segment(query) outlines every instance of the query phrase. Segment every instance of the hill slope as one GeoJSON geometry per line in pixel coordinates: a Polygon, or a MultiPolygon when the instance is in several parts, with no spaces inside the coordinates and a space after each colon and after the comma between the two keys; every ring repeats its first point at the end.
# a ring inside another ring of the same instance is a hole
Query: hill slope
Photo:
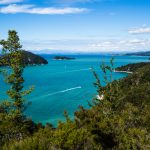
{"type": "MultiPolygon", "coordinates": [[[[40,56],[27,51],[24,51],[23,49],[22,54],[22,58],[25,65],[35,65],[48,64],[48,61],[42,57],[40,56]]],[[[0,61],[4,60],[8,60],[9,62],[8,58],[7,53],[6,55],[0,56],[0,61]]],[[[0,66],[3,66],[4,65],[3,62],[0,66]]]]}
{"type": "Polygon", "coordinates": [[[150,64],[150,62],[146,63],[148,62],[143,62],[139,63],[135,63],[126,65],[124,66],[118,67],[114,70],[121,71],[129,71],[133,72],[140,68],[147,66],[149,66],[150,64]]]}
{"type": "MultiPolygon", "coordinates": [[[[75,119],[71,120],[65,111],[66,122],[64,123],[60,122],[57,128],[53,128],[49,125],[44,126],[38,125],[28,124],[28,130],[22,132],[27,133],[32,129],[34,129],[34,135],[33,133],[29,135],[25,136],[24,140],[11,140],[14,142],[7,142],[3,149],[11,150],[15,150],[20,149],[20,150],[32,148],[34,150],[39,149],[52,150],[50,149],[61,150],[96,150],[100,149],[123,150],[135,150],[139,149],[144,150],[150,150],[150,64],[143,65],[135,64],[133,68],[133,74],[132,74],[125,78],[108,84],[106,87],[101,87],[98,79],[96,83],[98,90],[98,95],[104,94],[103,100],[94,99],[91,108],[87,110],[82,107],[75,113],[75,119]]],[[[1,136],[2,138],[5,131],[8,138],[8,130],[10,133],[11,130],[6,129],[6,122],[3,127],[1,124],[1,136]]],[[[10,127],[10,121],[9,124],[10,127]]]]}

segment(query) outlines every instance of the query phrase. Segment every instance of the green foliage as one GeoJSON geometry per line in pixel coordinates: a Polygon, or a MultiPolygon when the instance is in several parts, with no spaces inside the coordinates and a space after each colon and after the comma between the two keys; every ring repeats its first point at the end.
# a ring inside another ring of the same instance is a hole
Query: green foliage
{"type": "MultiPolygon", "coordinates": [[[[23,62],[25,66],[32,65],[33,65],[48,64],[47,60],[40,56],[24,50],[22,50],[20,51],[22,56],[21,55],[22,59],[22,63],[23,62]]],[[[10,57],[9,54],[5,54],[7,53],[3,54],[4,55],[0,56],[0,65],[1,67],[6,66],[8,66],[10,61],[10,59],[9,61],[10,57]]]]}
{"type": "MultiPolygon", "coordinates": [[[[93,104],[91,108],[87,110],[82,107],[77,111],[75,113],[75,117],[73,121],[71,120],[66,111],[64,114],[66,118],[66,122],[59,122],[58,127],[54,128],[48,124],[44,126],[40,124],[36,125],[30,120],[27,120],[22,114],[24,105],[22,96],[23,92],[23,80],[22,75],[23,67],[19,60],[10,61],[11,63],[12,72],[7,77],[7,82],[12,86],[8,93],[12,101],[4,101],[0,107],[0,137],[3,137],[1,141],[3,144],[3,150],[78,150],[150,150],[150,64],[142,65],[141,64],[133,65],[136,70],[132,75],[118,81],[113,81],[113,73],[114,67],[112,58],[109,66],[104,64],[101,67],[104,73],[104,81],[107,86],[103,87],[97,73],[93,71],[96,81],[94,84],[97,88],[98,96],[104,95],[102,99],[97,98],[93,100],[93,104]],[[21,120],[13,121],[21,117],[21,120]]],[[[3,40],[2,42],[5,48],[11,49],[14,57],[18,58],[18,52],[16,55],[16,48],[20,49],[19,44],[13,45],[12,48],[8,48],[10,44],[3,40]]],[[[19,38],[15,38],[17,42],[19,38]]]]}
{"type": "Polygon", "coordinates": [[[3,48],[3,52],[8,54],[9,61],[8,61],[10,69],[11,69],[10,73],[7,75],[6,80],[7,83],[10,84],[11,87],[7,92],[8,95],[13,102],[14,109],[16,113],[22,113],[24,100],[23,99],[21,93],[21,92],[23,88],[23,84],[24,80],[22,76],[24,67],[24,65],[22,61],[22,57],[20,49],[22,47],[19,42],[19,38],[16,31],[9,31],[8,34],[8,38],[5,42],[5,40],[1,40],[0,43],[1,44],[3,48]]]}
{"type": "Polygon", "coordinates": [[[50,150],[101,150],[105,149],[120,150],[150,150],[150,103],[150,94],[149,90],[150,80],[149,71],[150,73],[150,67],[146,66],[143,68],[139,68],[134,74],[127,77],[118,81],[114,81],[110,83],[110,81],[113,69],[111,68],[114,64],[109,64],[112,66],[107,66],[103,65],[103,71],[106,77],[105,80],[106,86],[104,87],[101,86],[101,82],[95,71],[94,74],[96,81],[95,85],[98,89],[97,90],[99,95],[103,94],[104,95],[103,99],[94,101],[94,105],[89,109],[87,110],[82,107],[75,113],[75,118],[72,122],[69,117],[65,111],[66,122],[60,122],[57,128],[53,128],[50,126],[40,127],[40,129],[35,132],[33,136],[24,139],[17,142],[16,139],[13,143],[5,144],[3,147],[4,150],[23,150],[24,148],[28,150],[43,150],[41,149],[50,150]],[[106,76],[106,75],[109,71],[110,76],[106,76]]]}
{"type": "Polygon", "coordinates": [[[23,91],[23,85],[24,81],[23,76],[24,65],[22,57],[21,44],[20,46],[19,38],[16,31],[13,30],[8,32],[8,39],[6,40],[1,40],[0,43],[2,45],[3,51],[8,56],[6,60],[3,59],[1,63],[7,64],[10,67],[6,67],[2,69],[2,72],[5,78],[5,82],[9,85],[10,85],[10,89],[7,92],[8,97],[9,95],[9,99],[4,101],[0,104],[0,144],[1,144],[14,139],[21,139],[30,132],[25,130],[29,128],[29,123],[31,128],[33,125],[32,121],[26,119],[26,118],[23,113],[24,109],[26,108],[25,101],[23,97],[24,95],[28,94],[33,90],[31,89],[23,91]]]}
{"type": "Polygon", "coordinates": [[[150,64],[150,63],[144,62],[140,62],[142,63],[137,63],[129,64],[124,66],[118,67],[115,69],[118,71],[129,71],[134,72],[140,68],[147,66],[149,66],[150,64]]]}

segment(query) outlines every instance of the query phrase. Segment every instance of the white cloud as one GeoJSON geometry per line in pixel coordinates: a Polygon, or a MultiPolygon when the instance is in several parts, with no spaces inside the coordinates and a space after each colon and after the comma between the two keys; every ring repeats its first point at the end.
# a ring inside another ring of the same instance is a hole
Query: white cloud
{"type": "Polygon", "coordinates": [[[21,2],[24,0],[0,0],[0,4],[9,4],[21,2]]]}
{"type": "Polygon", "coordinates": [[[47,14],[51,15],[58,14],[74,14],[86,12],[89,10],[85,8],[80,8],[70,7],[62,8],[46,7],[42,8],[38,7],[36,7],[33,5],[20,5],[12,4],[10,5],[9,5],[5,7],[0,8],[0,13],[9,14],[23,13],[36,14],[47,14]]]}
{"type": "Polygon", "coordinates": [[[84,52],[118,52],[131,51],[146,50],[150,50],[150,39],[114,39],[102,40],[94,39],[96,40],[88,39],[71,39],[73,40],[67,39],[69,40],[47,40],[43,41],[39,40],[31,41],[24,41],[22,42],[25,49],[30,50],[38,51],[47,50],[59,50],[63,52],[84,52]]]}
{"type": "Polygon", "coordinates": [[[144,27],[144,26],[140,28],[133,28],[128,31],[130,34],[141,34],[150,33],[150,27],[144,27]]]}
{"type": "Polygon", "coordinates": [[[62,51],[77,52],[87,52],[88,49],[87,48],[89,41],[87,40],[83,40],[73,39],[75,40],[66,39],[62,40],[60,39],[58,40],[36,40],[28,41],[30,40],[24,41],[22,41],[23,45],[23,48],[27,50],[33,50],[37,51],[44,50],[58,50],[62,51]]]}
{"type": "Polygon", "coordinates": [[[107,51],[114,51],[114,50],[118,51],[127,50],[125,51],[136,50],[134,51],[141,50],[150,50],[150,39],[127,39],[119,40],[115,39],[117,40],[100,41],[96,43],[91,44],[90,47],[96,50],[97,49],[99,49],[107,51]]]}

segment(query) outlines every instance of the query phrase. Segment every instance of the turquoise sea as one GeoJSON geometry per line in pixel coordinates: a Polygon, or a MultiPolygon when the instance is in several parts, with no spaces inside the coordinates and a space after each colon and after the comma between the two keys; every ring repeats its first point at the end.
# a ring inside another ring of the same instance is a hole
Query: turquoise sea
{"type": "MultiPolygon", "coordinates": [[[[77,110],[79,106],[83,106],[88,109],[88,102],[96,95],[96,88],[92,85],[95,80],[90,69],[92,66],[98,74],[101,80],[103,80],[103,74],[100,68],[100,66],[103,60],[108,65],[112,56],[104,55],[106,56],[98,55],[77,55],[71,56],[77,58],[74,60],[53,60],[53,55],[41,55],[48,60],[49,64],[48,65],[34,66],[26,67],[24,74],[25,82],[25,88],[29,87],[33,85],[36,86],[34,90],[30,95],[25,98],[33,103],[26,109],[25,114],[36,122],[40,122],[44,123],[48,122],[56,125],[59,120],[64,120],[63,112],[66,110],[71,118],[73,118],[73,113],[77,110]]],[[[125,65],[130,63],[143,62],[148,61],[147,57],[127,56],[114,56],[115,60],[114,63],[116,67],[118,66],[125,65]]],[[[6,96],[5,92],[8,86],[4,84],[2,76],[0,74],[0,96],[1,102],[6,96]]],[[[128,75],[124,73],[114,73],[113,75],[114,79],[119,79],[128,75]]]]}

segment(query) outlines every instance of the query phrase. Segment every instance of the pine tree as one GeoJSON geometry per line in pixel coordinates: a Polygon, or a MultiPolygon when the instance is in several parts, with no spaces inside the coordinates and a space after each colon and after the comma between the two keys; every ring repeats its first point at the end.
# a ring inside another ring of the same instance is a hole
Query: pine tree
{"type": "Polygon", "coordinates": [[[8,67],[7,74],[5,74],[6,82],[10,85],[10,89],[7,92],[8,95],[11,100],[11,105],[10,103],[11,110],[9,107],[9,116],[11,116],[11,119],[18,122],[22,120],[19,119],[22,119],[23,115],[23,112],[25,108],[25,101],[23,97],[31,92],[31,89],[24,91],[23,90],[23,85],[24,81],[23,74],[24,68],[25,66],[23,60],[23,54],[21,49],[22,47],[19,40],[19,36],[18,36],[16,31],[15,30],[11,30],[9,31],[8,32],[8,39],[6,40],[2,40],[0,41],[0,45],[2,45],[2,49],[3,53],[8,57],[5,57],[3,64],[7,65],[8,67]]]}

